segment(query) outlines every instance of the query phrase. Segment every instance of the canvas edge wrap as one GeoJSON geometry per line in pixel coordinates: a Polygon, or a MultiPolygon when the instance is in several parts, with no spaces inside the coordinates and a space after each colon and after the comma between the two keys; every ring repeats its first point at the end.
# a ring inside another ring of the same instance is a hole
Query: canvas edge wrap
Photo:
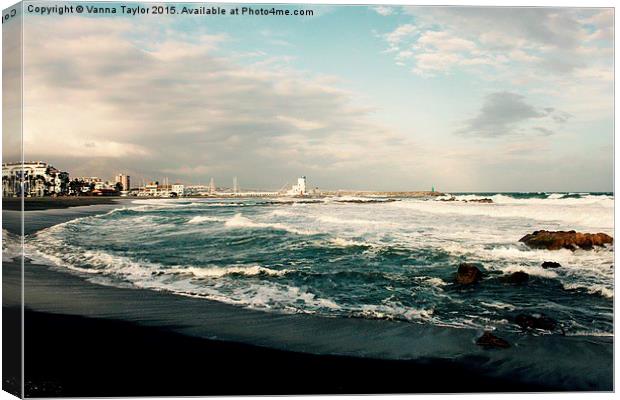
{"type": "MultiPolygon", "coordinates": [[[[3,325],[2,390],[21,398],[24,396],[24,365],[23,361],[24,349],[24,296],[23,277],[24,259],[23,246],[24,242],[23,201],[23,180],[16,182],[6,182],[3,175],[3,200],[5,194],[4,185],[15,185],[20,188],[17,198],[13,198],[14,206],[8,212],[6,202],[3,201],[3,244],[7,243],[8,235],[12,235],[22,253],[7,263],[3,258],[2,281],[2,317],[3,325]],[[19,222],[12,225],[12,232],[8,233],[8,225],[5,217],[6,213],[13,213],[12,218],[19,222]]],[[[3,10],[2,19],[3,63],[3,104],[3,163],[16,163],[23,169],[23,22],[23,3],[20,2],[3,10]]]]}

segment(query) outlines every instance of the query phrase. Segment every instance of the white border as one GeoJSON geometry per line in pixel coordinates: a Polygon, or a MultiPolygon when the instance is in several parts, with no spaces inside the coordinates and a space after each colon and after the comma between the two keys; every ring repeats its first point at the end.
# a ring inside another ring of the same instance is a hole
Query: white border
{"type": "MultiPolygon", "coordinates": [[[[235,1],[216,1],[220,3],[270,3],[299,4],[316,4],[403,5],[480,6],[511,6],[586,7],[615,7],[616,2],[612,0],[591,0],[587,1],[563,0],[526,1],[504,0],[500,3],[492,0],[445,0],[441,1],[429,0],[424,1],[380,0],[371,1],[365,0],[314,0],[310,1],[290,0],[266,0],[260,1],[239,0],[235,1]]],[[[417,399],[463,399],[475,397],[482,397],[488,399],[499,397],[509,400],[519,399],[525,397],[529,399],[559,399],[563,400],[585,398],[598,400],[615,398],[614,394],[596,393],[575,393],[557,394],[481,394],[459,395],[381,395],[371,397],[379,399],[402,399],[406,398],[417,399]]],[[[231,400],[254,398],[267,399],[278,399],[282,397],[260,397],[221,397],[222,399],[231,400]]],[[[4,9],[18,2],[9,0],[0,0],[0,8],[4,9]]],[[[614,188],[618,186],[618,166],[614,163],[614,188]]],[[[16,398],[3,391],[0,394],[0,400],[7,400],[16,398]]],[[[365,399],[369,396],[347,396],[346,399],[365,399]]],[[[614,367],[614,383],[618,383],[618,369],[614,367]]],[[[205,1],[193,0],[183,0],[187,3],[205,3],[205,1]]],[[[321,396],[322,399],[336,399],[343,396],[321,396]]],[[[615,213],[615,226],[619,226],[620,217],[615,213]]],[[[614,296],[614,310],[618,310],[617,296],[614,296]]],[[[286,396],[290,398],[307,398],[315,396],[286,396]]],[[[617,67],[616,56],[614,56],[614,74],[617,67]]],[[[615,106],[615,121],[619,115],[618,110],[615,106]]],[[[0,63],[2,56],[2,45],[0,40],[0,63]]],[[[617,287],[618,279],[616,273],[614,288],[617,287]]],[[[614,54],[617,54],[617,42],[615,42],[614,54]]],[[[616,152],[616,144],[614,139],[614,161],[616,152]]],[[[614,354],[617,349],[617,340],[614,344],[614,354]]],[[[169,399],[186,399],[182,397],[172,397],[169,399]]],[[[619,264],[615,253],[615,265],[619,264]]],[[[0,377],[3,370],[0,362],[0,377]]],[[[0,340],[2,336],[0,319],[0,340]]],[[[98,0],[102,1],[120,1],[118,0],[98,0]]],[[[0,120],[2,117],[2,112],[0,107],[0,120]]],[[[2,149],[2,145],[0,140],[0,154],[2,149]]],[[[146,396],[141,399],[151,399],[146,396]]],[[[141,1],[144,3],[153,1],[141,1]]],[[[614,87],[614,99],[616,94],[614,87]]]]}

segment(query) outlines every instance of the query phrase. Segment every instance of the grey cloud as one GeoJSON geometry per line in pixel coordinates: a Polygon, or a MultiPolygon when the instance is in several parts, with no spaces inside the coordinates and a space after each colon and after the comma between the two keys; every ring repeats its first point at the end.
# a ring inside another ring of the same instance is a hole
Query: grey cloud
{"type": "Polygon", "coordinates": [[[465,127],[457,131],[458,134],[467,136],[496,137],[505,136],[518,133],[520,128],[519,124],[528,120],[546,117],[549,113],[548,109],[539,109],[527,103],[522,95],[509,92],[496,92],[486,96],[482,107],[477,116],[467,121],[465,127]]]}
{"type": "Polygon", "coordinates": [[[567,122],[571,117],[572,119],[572,115],[568,113],[560,111],[555,112],[551,113],[551,118],[557,123],[563,123],[567,122]]]}
{"type": "Polygon", "coordinates": [[[537,126],[537,127],[532,128],[543,136],[549,136],[554,134],[554,132],[548,128],[542,127],[537,126]]]}
{"type": "MultiPolygon", "coordinates": [[[[523,38],[536,43],[563,48],[573,48],[579,44],[579,40],[582,33],[580,23],[575,12],[569,9],[518,7],[514,8],[508,7],[462,7],[420,8],[412,7],[408,11],[415,15],[431,15],[437,19],[459,27],[464,35],[472,33],[500,32],[504,35],[511,36],[516,39],[523,38]]],[[[504,42],[488,43],[493,47],[501,48],[506,46],[504,42]]]]}

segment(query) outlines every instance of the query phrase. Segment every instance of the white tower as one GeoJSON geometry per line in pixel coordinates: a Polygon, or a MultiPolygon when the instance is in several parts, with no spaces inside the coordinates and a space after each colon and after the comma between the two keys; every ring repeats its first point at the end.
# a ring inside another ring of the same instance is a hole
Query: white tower
{"type": "Polygon", "coordinates": [[[233,193],[237,194],[239,190],[238,185],[238,181],[236,175],[233,179],[233,193]]]}
{"type": "Polygon", "coordinates": [[[306,193],[306,178],[307,177],[303,176],[299,178],[298,179],[297,190],[299,195],[305,195],[306,193]]]}
{"type": "Polygon", "coordinates": [[[213,194],[216,192],[216,188],[213,176],[210,181],[209,190],[210,193],[213,194]]]}

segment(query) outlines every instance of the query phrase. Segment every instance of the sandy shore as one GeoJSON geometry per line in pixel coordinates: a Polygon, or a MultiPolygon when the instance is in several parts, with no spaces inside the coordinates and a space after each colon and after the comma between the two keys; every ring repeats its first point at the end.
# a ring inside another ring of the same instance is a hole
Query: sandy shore
{"type": "MultiPolygon", "coordinates": [[[[57,268],[26,263],[24,272],[26,308],[26,396],[193,395],[238,394],[383,393],[518,391],[613,390],[613,337],[565,337],[556,335],[540,336],[517,334],[507,337],[513,347],[505,350],[484,350],[473,343],[482,332],[465,329],[451,329],[400,322],[262,313],[197,298],[182,297],[163,292],[103,286],[57,268]]],[[[109,211],[119,205],[96,205],[85,207],[25,212],[26,234],[78,217],[109,211]]],[[[3,263],[4,293],[4,318],[19,318],[18,286],[21,268],[15,263],[3,263]]],[[[3,228],[19,230],[19,212],[3,211],[3,228]]]]}

